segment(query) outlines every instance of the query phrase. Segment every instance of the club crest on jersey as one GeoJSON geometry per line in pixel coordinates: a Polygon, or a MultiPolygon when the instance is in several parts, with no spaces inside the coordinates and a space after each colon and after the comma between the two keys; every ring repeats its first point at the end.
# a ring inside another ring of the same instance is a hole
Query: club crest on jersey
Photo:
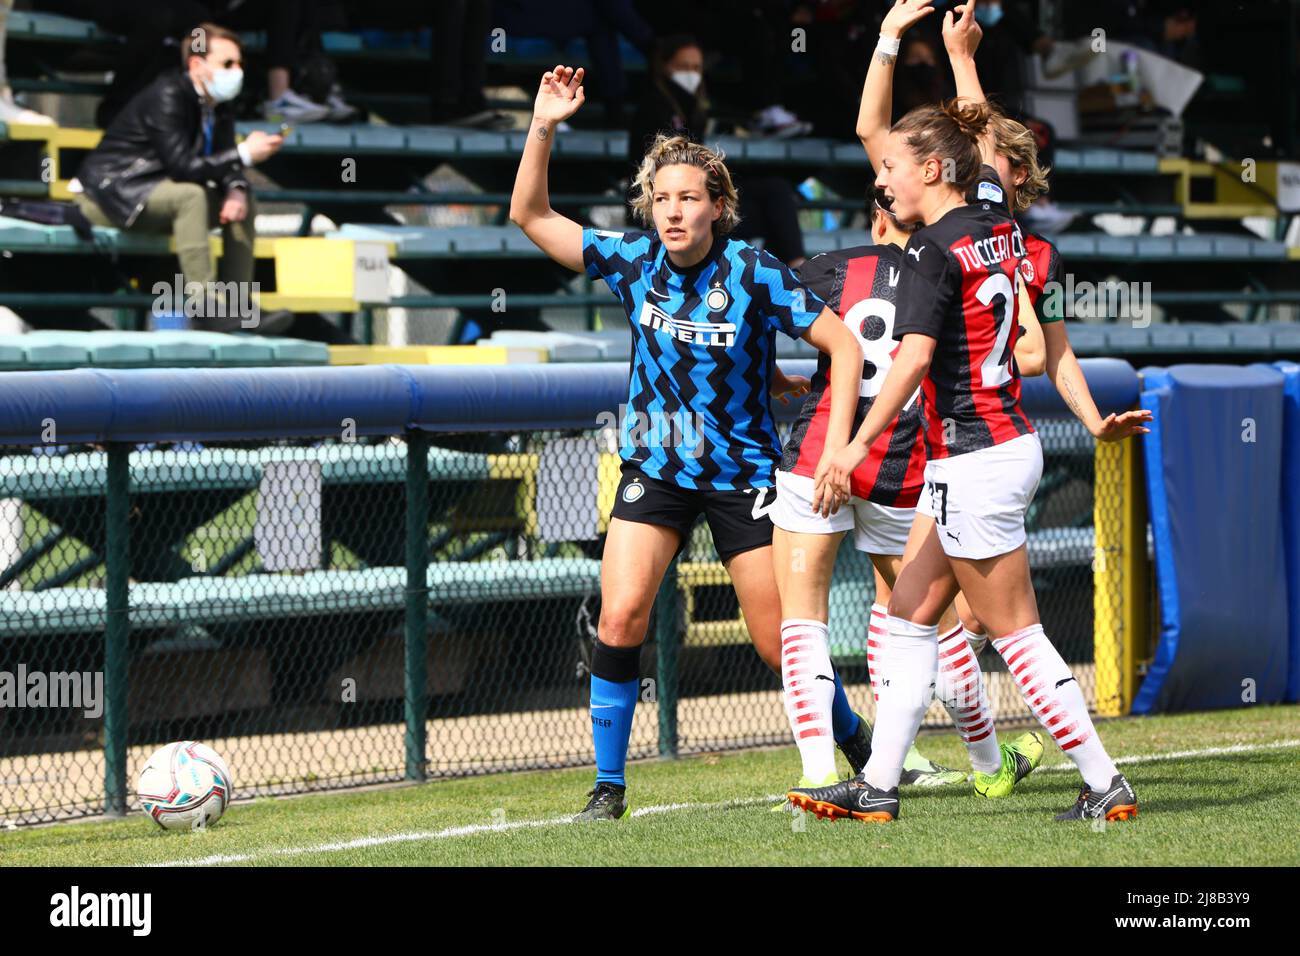
{"type": "Polygon", "coordinates": [[[680,341],[708,346],[732,347],[735,339],[736,325],[732,323],[697,322],[687,318],[678,318],[671,315],[649,301],[645,301],[639,317],[639,324],[666,333],[680,341]]]}
{"type": "Polygon", "coordinates": [[[641,498],[645,492],[644,486],[639,483],[634,482],[627,485],[624,490],[622,496],[623,501],[627,503],[633,503],[641,498]]]}
{"type": "Polygon", "coordinates": [[[1032,284],[1035,279],[1035,270],[1032,262],[1028,259],[1022,259],[1020,262],[1020,274],[1026,282],[1032,284]]]}
{"type": "Polygon", "coordinates": [[[977,190],[977,199],[995,202],[1002,202],[1004,197],[1002,188],[998,185],[988,181],[984,181],[979,183],[977,190]]]}
{"type": "Polygon", "coordinates": [[[730,306],[730,297],[725,289],[716,287],[709,290],[705,297],[705,304],[711,312],[724,312],[730,306]]]}

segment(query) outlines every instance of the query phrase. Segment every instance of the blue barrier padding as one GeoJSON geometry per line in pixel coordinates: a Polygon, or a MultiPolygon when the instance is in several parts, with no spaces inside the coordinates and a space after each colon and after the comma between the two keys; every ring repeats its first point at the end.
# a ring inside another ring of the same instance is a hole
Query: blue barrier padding
{"type": "Polygon", "coordinates": [[[1269,367],[1187,366],[1144,370],[1143,404],[1156,416],[1150,433],[1143,438],[1160,604],[1160,630],[1155,657],[1132,706],[1134,714],[1241,706],[1249,680],[1255,702],[1280,702],[1285,694],[1288,657],[1283,535],[1279,520],[1283,429],[1283,375],[1269,367]]]}
{"type": "Polygon", "coordinates": [[[112,411],[113,391],[111,385],[82,370],[0,373],[0,443],[22,445],[81,443],[102,440],[107,431],[112,411]]]}
{"type": "MultiPolygon", "coordinates": [[[[1137,373],[1127,361],[1110,358],[1088,358],[1078,360],[1097,408],[1102,416],[1136,408],[1139,396],[1139,381],[1137,373]]],[[[1031,420],[1036,417],[1051,418],[1074,417],[1046,374],[1022,379],[1022,407],[1031,420]]]]}
{"type": "Polygon", "coordinates": [[[412,427],[432,431],[483,431],[538,428],[596,428],[601,413],[617,413],[619,405],[627,402],[629,368],[619,363],[566,363],[556,364],[489,366],[403,366],[413,383],[412,427]]]}
{"type": "MultiPolygon", "coordinates": [[[[49,444],[42,436],[43,422],[55,421],[58,442],[225,440],[337,436],[350,420],[356,435],[396,434],[409,427],[441,432],[596,427],[600,414],[614,412],[627,400],[629,371],[624,364],[600,362],[504,366],[374,366],[293,368],[131,369],[88,368],[65,371],[0,373],[0,444],[49,444]]],[[[1102,411],[1133,407],[1137,396],[1136,374],[1126,362],[1091,358],[1081,363],[1102,411]]],[[[1033,379],[1025,381],[1025,410],[1033,417],[1060,417],[1069,413],[1049,382],[1033,379]]],[[[787,374],[812,376],[815,360],[799,359],[780,363],[787,374]]],[[[801,402],[773,403],[778,420],[792,420],[801,402]]]]}
{"type": "Polygon", "coordinates": [[[1272,366],[1284,376],[1284,431],[1282,478],[1282,525],[1286,558],[1289,625],[1289,654],[1285,700],[1289,702],[1300,702],[1300,365],[1293,362],[1277,362],[1272,366]]]}
{"type": "Polygon", "coordinates": [[[109,439],[125,441],[159,441],[314,437],[342,435],[347,427],[356,435],[392,434],[402,431],[411,405],[409,382],[394,368],[380,366],[351,369],[325,368],[190,369],[89,371],[108,380],[116,390],[109,439]]]}

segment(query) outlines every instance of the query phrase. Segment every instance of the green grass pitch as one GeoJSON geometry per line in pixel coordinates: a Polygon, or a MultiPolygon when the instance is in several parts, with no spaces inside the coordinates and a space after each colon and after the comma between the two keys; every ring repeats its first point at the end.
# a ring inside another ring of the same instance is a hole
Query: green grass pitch
{"type": "MultiPolygon", "coordinates": [[[[904,788],[901,820],[888,825],[819,821],[811,816],[771,813],[766,795],[780,793],[799,776],[793,747],[638,763],[628,769],[633,816],[617,823],[577,825],[567,822],[591,785],[591,769],[498,775],[354,792],[238,802],[207,832],[166,833],[137,812],[126,819],[0,832],[0,865],[68,866],[197,863],[203,865],[827,865],[1297,865],[1300,853],[1300,708],[1259,706],[1241,710],[1098,722],[1102,738],[1140,795],[1138,820],[1104,825],[1055,823],[1050,816],[1071,805],[1079,780],[1061,753],[1051,746],[1042,767],[1005,800],[982,800],[964,785],[935,789],[904,788]]],[[[926,755],[951,766],[969,766],[955,733],[924,734],[919,744],[926,755]]],[[[1004,740],[1021,731],[1005,729],[1004,740]]]]}

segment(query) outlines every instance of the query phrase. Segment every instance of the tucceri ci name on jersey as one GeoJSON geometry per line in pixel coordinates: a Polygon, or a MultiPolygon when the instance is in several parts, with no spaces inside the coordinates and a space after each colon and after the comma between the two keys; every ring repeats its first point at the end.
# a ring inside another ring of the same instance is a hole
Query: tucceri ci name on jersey
{"type": "Polygon", "coordinates": [[[951,251],[956,255],[964,272],[986,271],[1009,259],[1021,260],[1026,257],[1025,245],[1018,224],[1013,222],[1011,230],[1007,233],[999,233],[967,244],[954,246],[951,251]]]}

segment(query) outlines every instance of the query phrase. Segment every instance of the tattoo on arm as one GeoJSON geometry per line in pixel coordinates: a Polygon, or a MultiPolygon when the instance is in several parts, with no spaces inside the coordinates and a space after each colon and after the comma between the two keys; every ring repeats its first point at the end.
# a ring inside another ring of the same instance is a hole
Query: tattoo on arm
{"type": "Polygon", "coordinates": [[[878,62],[885,66],[892,66],[895,62],[897,58],[897,54],[890,54],[877,50],[875,56],[878,62]]]}
{"type": "Polygon", "coordinates": [[[1076,392],[1073,380],[1071,376],[1067,375],[1064,379],[1063,383],[1066,391],[1065,399],[1073,414],[1082,421],[1083,415],[1080,400],[1076,392]]]}
{"type": "Polygon", "coordinates": [[[539,140],[545,141],[549,134],[549,128],[544,125],[539,125],[536,131],[536,135],[539,140]]]}

